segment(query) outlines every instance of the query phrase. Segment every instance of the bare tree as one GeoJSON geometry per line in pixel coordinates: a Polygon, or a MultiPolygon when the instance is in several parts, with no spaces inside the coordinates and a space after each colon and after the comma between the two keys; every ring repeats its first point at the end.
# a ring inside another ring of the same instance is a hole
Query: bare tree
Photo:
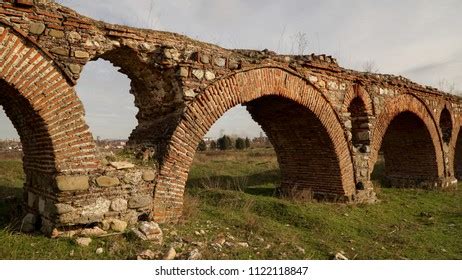
{"type": "Polygon", "coordinates": [[[299,55],[303,55],[307,52],[308,48],[308,37],[306,33],[302,32],[299,32],[293,36],[291,51],[293,54],[295,46],[296,48],[296,54],[299,55]]]}
{"type": "Polygon", "coordinates": [[[376,61],[371,60],[367,60],[362,66],[362,70],[365,72],[371,73],[375,73],[379,72],[379,69],[375,62],[376,61]]]}
{"type": "Polygon", "coordinates": [[[446,92],[450,94],[457,94],[455,84],[454,82],[450,82],[445,79],[442,79],[438,81],[438,83],[437,87],[442,91],[446,92]]]}
{"type": "Polygon", "coordinates": [[[154,28],[156,24],[156,18],[153,14],[154,9],[156,5],[155,0],[151,0],[150,2],[150,6],[147,18],[147,24],[149,28],[154,28]]]}
{"type": "Polygon", "coordinates": [[[277,51],[279,52],[281,51],[281,47],[284,41],[284,38],[286,30],[286,26],[284,26],[279,39],[278,44],[277,51]]]}

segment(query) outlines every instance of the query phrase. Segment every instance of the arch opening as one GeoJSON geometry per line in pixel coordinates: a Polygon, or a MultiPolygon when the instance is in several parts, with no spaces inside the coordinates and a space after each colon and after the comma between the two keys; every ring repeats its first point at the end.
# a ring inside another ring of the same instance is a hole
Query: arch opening
{"type": "MultiPolygon", "coordinates": [[[[33,212],[37,212],[35,201],[29,199],[39,192],[46,193],[52,192],[52,188],[51,175],[56,172],[55,155],[50,136],[45,122],[31,106],[29,102],[14,88],[4,81],[0,79],[0,109],[3,108],[6,116],[2,121],[2,127],[4,122],[10,120],[13,127],[19,136],[19,140],[15,140],[5,141],[0,152],[0,193],[1,206],[0,210],[2,214],[0,218],[0,226],[4,226],[9,225],[14,227],[19,225],[22,217],[22,206],[26,206],[26,211],[33,212]],[[26,203],[20,203],[24,199],[26,203]]],[[[8,136],[4,135],[0,135],[2,139],[9,138],[15,135],[10,132],[8,136]]]]}
{"type": "Polygon", "coordinates": [[[366,152],[366,146],[370,145],[369,119],[366,107],[363,101],[360,97],[355,97],[351,102],[348,108],[348,112],[350,113],[351,122],[351,126],[352,140],[354,146],[358,148],[362,152],[366,152]]]}
{"type": "Polygon", "coordinates": [[[121,151],[125,148],[128,137],[137,124],[136,117],[137,109],[134,104],[134,97],[130,93],[130,79],[109,61],[102,59],[89,62],[83,70],[76,88],[77,93],[82,102],[86,112],[85,118],[96,143],[101,157],[108,156],[115,152],[121,151]]]}
{"type": "Polygon", "coordinates": [[[28,170],[33,170],[48,173],[56,173],[55,158],[55,154],[50,136],[48,132],[47,124],[45,122],[31,106],[29,102],[15,89],[2,80],[0,80],[0,104],[4,109],[5,113],[11,121],[18,133],[22,144],[24,168],[28,170]]]}
{"type": "Polygon", "coordinates": [[[449,144],[451,140],[452,133],[453,127],[451,115],[448,109],[445,107],[442,111],[440,117],[439,125],[441,130],[442,136],[444,143],[449,144]]]}
{"type": "Polygon", "coordinates": [[[461,180],[462,180],[462,130],[460,130],[458,134],[456,143],[454,151],[454,170],[456,179],[461,180]]]}
{"type": "Polygon", "coordinates": [[[129,104],[131,109],[130,118],[133,125],[128,137],[127,147],[139,157],[145,158],[145,155],[149,155],[149,159],[159,160],[159,154],[165,153],[165,147],[163,144],[168,136],[172,134],[175,126],[179,121],[179,117],[184,110],[183,89],[183,85],[179,84],[177,69],[158,69],[152,65],[146,63],[146,59],[129,47],[122,46],[117,48],[110,50],[92,59],[95,61],[103,60],[108,62],[120,72],[119,77],[123,74],[124,87],[124,91],[129,91],[131,96],[123,95],[126,100],[125,105],[129,104]],[[135,118],[131,117],[135,114],[135,118]]]}
{"type": "MultiPolygon", "coordinates": [[[[273,193],[302,200],[318,199],[323,200],[337,200],[344,197],[343,184],[338,156],[335,151],[334,144],[324,125],[315,114],[307,108],[297,102],[287,98],[275,95],[268,95],[243,103],[252,118],[261,128],[267,136],[274,150],[280,175],[276,176],[273,169],[272,182],[278,189],[273,193]]],[[[200,140],[194,143],[194,151],[199,146],[200,140]]],[[[186,171],[190,171],[188,166],[186,171]]]]}
{"type": "Polygon", "coordinates": [[[415,114],[409,111],[404,111],[395,116],[388,126],[382,141],[378,159],[374,167],[374,171],[372,175],[372,180],[381,180],[384,186],[403,187],[424,187],[437,181],[438,177],[438,172],[437,157],[434,145],[430,134],[424,122],[415,114]]]}
{"type": "Polygon", "coordinates": [[[191,101],[184,110],[178,123],[174,124],[173,133],[165,143],[166,151],[161,157],[159,174],[155,189],[152,217],[158,221],[167,221],[176,220],[182,215],[183,195],[193,156],[201,140],[213,124],[229,109],[240,104],[246,106],[252,117],[262,128],[271,141],[276,153],[281,172],[281,181],[279,193],[302,199],[313,197],[317,199],[335,201],[350,201],[356,197],[352,158],[344,130],[338,117],[328,100],[307,81],[282,69],[276,68],[261,68],[238,73],[226,79],[220,80],[206,89],[191,101]]]}
{"type": "Polygon", "coordinates": [[[213,124],[200,142],[195,153],[186,184],[186,189],[193,190],[197,188],[212,189],[216,188],[239,191],[255,195],[273,196],[280,181],[280,173],[276,155],[270,141],[261,128],[252,118],[244,106],[237,105],[226,112],[213,124]]]}
{"type": "Polygon", "coordinates": [[[274,147],[281,170],[281,181],[279,189],[282,194],[304,199],[336,199],[336,194],[342,197],[343,193],[341,172],[338,157],[335,150],[333,142],[319,118],[310,110],[294,101],[276,96],[265,96],[246,103],[247,108],[255,121],[261,125],[274,147]]]}

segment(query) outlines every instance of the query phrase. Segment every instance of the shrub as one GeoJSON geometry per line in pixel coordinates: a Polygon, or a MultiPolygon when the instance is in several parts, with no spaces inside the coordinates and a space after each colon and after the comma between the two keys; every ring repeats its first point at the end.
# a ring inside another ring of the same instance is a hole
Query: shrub
{"type": "Polygon", "coordinates": [[[240,138],[238,138],[236,139],[235,148],[239,150],[244,150],[246,148],[246,144],[244,139],[240,138]]]}
{"type": "Polygon", "coordinates": [[[206,151],[207,149],[207,145],[205,141],[203,140],[201,140],[198,146],[198,151],[206,151]]]}

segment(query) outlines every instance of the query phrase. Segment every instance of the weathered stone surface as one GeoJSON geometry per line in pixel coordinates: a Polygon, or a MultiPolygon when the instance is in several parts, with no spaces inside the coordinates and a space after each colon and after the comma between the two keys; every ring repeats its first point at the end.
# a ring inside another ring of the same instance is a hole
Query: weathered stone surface
{"type": "Polygon", "coordinates": [[[309,77],[309,81],[314,84],[318,82],[318,77],[310,75],[309,77]]]}
{"type": "Polygon", "coordinates": [[[32,208],[34,207],[36,200],[36,195],[34,193],[30,192],[28,192],[28,206],[32,208]]]}
{"type": "Polygon", "coordinates": [[[45,211],[45,203],[46,203],[45,199],[44,199],[40,197],[39,200],[38,206],[39,212],[39,213],[43,214],[45,211]]]}
{"type": "Polygon", "coordinates": [[[73,74],[77,74],[80,73],[81,69],[81,66],[77,64],[71,64],[68,66],[70,70],[73,74]]]}
{"type": "Polygon", "coordinates": [[[152,242],[156,244],[162,244],[163,240],[163,233],[158,224],[154,222],[141,222],[138,227],[138,228],[133,230],[136,235],[143,240],[151,241],[152,242]]]}
{"type": "Polygon", "coordinates": [[[137,255],[137,260],[154,260],[156,257],[156,253],[149,249],[148,249],[141,252],[137,255]]]}
{"type": "Polygon", "coordinates": [[[130,169],[135,167],[135,165],[129,162],[110,162],[110,165],[117,169],[118,170],[126,169],[130,169]]]}
{"type": "Polygon", "coordinates": [[[198,94],[198,93],[191,89],[189,89],[185,91],[184,94],[187,97],[193,98],[197,96],[198,94]]]}
{"type": "Polygon", "coordinates": [[[156,173],[152,170],[145,170],[143,173],[142,177],[144,181],[153,181],[155,179],[156,173]]]}
{"type": "Polygon", "coordinates": [[[210,62],[210,57],[207,55],[201,55],[200,57],[200,61],[205,64],[209,64],[210,62]]]}
{"type": "Polygon", "coordinates": [[[164,55],[167,59],[171,59],[175,61],[179,61],[181,54],[179,51],[173,48],[166,48],[164,51],[164,55]]]}
{"type": "Polygon", "coordinates": [[[26,233],[33,232],[35,229],[37,221],[37,216],[31,213],[29,213],[23,218],[21,226],[21,231],[26,233]]]}
{"type": "Polygon", "coordinates": [[[69,54],[69,50],[63,47],[55,47],[50,50],[51,52],[62,56],[67,56],[69,54]]]}
{"type": "Polygon", "coordinates": [[[214,61],[214,63],[216,66],[223,67],[226,65],[226,59],[222,58],[215,58],[214,61]]]}
{"type": "Polygon", "coordinates": [[[186,67],[182,67],[181,66],[180,71],[179,73],[181,77],[188,77],[189,75],[189,69],[186,67]]]}
{"type": "Polygon", "coordinates": [[[138,220],[138,216],[139,216],[138,212],[135,210],[127,210],[125,214],[121,215],[121,219],[128,222],[129,225],[133,225],[137,224],[138,220]]]}
{"type": "Polygon", "coordinates": [[[84,247],[88,247],[92,241],[92,239],[87,237],[80,237],[75,240],[77,245],[84,247]]]}
{"type": "Polygon", "coordinates": [[[339,252],[335,254],[334,259],[335,260],[348,260],[348,258],[341,253],[339,252]]]}
{"type": "Polygon", "coordinates": [[[75,57],[78,58],[84,58],[82,59],[88,58],[90,57],[89,53],[85,51],[75,51],[74,54],[75,57]]]}
{"type": "Polygon", "coordinates": [[[30,33],[37,35],[38,35],[42,34],[45,30],[46,27],[44,23],[38,22],[33,22],[35,23],[31,23],[29,29],[30,33]]]}
{"type": "Polygon", "coordinates": [[[168,251],[167,251],[163,257],[164,260],[174,260],[176,256],[176,251],[174,247],[170,247],[168,251]]]}
{"type": "Polygon", "coordinates": [[[98,185],[98,186],[103,187],[113,187],[119,185],[120,183],[119,179],[117,178],[106,176],[101,176],[97,178],[96,181],[98,185]]]}
{"type": "Polygon", "coordinates": [[[89,180],[88,176],[66,176],[62,175],[64,176],[57,176],[56,179],[57,188],[61,191],[80,191],[87,190],[89,187],[89,180]]]}
{"type": "Polygon", "coordinates": [[[201,80],[204,76],[204,70],[198,69],[193,69],[192,72],[193,76],[197,78],[199,80],[201,80]]]}
{"type": "Polygon", "coordinates": [[[67,34],[67,40],[68,38],[69,42],[74,43],[80,40],[81,40],[81,36],[78,32],[74,31],[72,31],[67,34]]]}
{"type": "Polygon", "coordinates": [[[104,229],[102,230],[106,231],[110,230],[111,226],[111,220],[105,220],[101,221],[100,225],[101,229],[104,229]]]}
{"type": "Polygon", "coordinates": [[[206,71],[205,74],[205,76],[206,80],[211,81],[209,80],[214,80],[216,77],[214,73],[210,71],[206,71]]]}
{"type": "Polygon", "coordinates": [[[352,127],[352,125],[351,120],[349,120],[345,122],[345,126],[347,129],[351,129],[352,127]]]}
{"type": "Polygon", "coordinates": [[[99,219],[99,217],[102,217],[105,213],[109,211],[109,208],[111,204],[111,201],[107,199],[102,198],[98,198],[94,203],[84,206],[81,215],[85,217],[85,216],[93,219],[99,219]]]}
{"type": "Polygon", "coordinates": [[[60,30],[50,29],[49,33],[48,34],[53,37],[58,38],[63,38],[65,36],[64,32],[60,30]]]}
{"type": "Polygon", "coordinates": [[[246,242],[238,242],[236,243],[235,243],[238,247],[247,248],[249,247],[249,244],[246,242]]]}
{"type": "Polygon", "coordinates": [[[152,197],[148,195],[135,195],[128,200],[128,207],[132,209],[141,208],[146,207],[150,205],[152,201],[152,197]]]}
{"type": "Polygon", "coordinates": [[[230,59],[229,62],[229,68],[230,70],[234,70],[239,69],[239,62],[233,59],[230,59]]]}
{"type": "Polygon", "coordinates": [[[143,172],[140,170],[130,170],[130,172],[125,173],[124,179],[123,179],[125,183],[135,185],[141,184],[139,183],[142,182],[142,176],[143,172]]]}
{"type": "Polygon", "coordinates": [[[115,219],[111,221],[111,228],[113,231],[120,232],[124,232],[126,230],[127,226],[127,222],[116,219],[115,219]]]}
{"type": "Polygon", "coordinates": [[[108,233],[102,229],[98,227],[93,227],[95,228],[87,228],[82,230],[80,234],[83,236],[90,237],[97,237],[108,233]]]}
{"type": "Polygon", "coordinates": [[[56,203],[58,204],[55,204],[56,213],[60,215],[61,214],[65,214],[71,212],[75,210],[75,208],[68,204],[60,203],[56,203]]]}
{"type": "Polygon", "coordinates": [[[128,204],[127,200],[121,198],[117,198],[113,200],[112,199],[111,206],[111,210],[119,212],[123,212],[123,211],[127,210],[128,206],[128,204]]]}
{"type": "Polygon", "coordinates": [[[357,139],[361,141],[365,141],[370,140],[370,132],[368,131],[363,131],[356,134],[357,135],[357,139]]]}
{"type": "Polygon", "coordinates": [[[198,260],[202,259],[202,255],[198,249],[196,248],[194,249],[189,253],[188,260],[198,260]]]}

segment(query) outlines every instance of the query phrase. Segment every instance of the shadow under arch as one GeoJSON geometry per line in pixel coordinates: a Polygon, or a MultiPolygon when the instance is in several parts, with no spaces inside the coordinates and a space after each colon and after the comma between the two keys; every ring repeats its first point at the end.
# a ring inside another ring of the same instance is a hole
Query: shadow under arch
{"type": "Polygon", "coordinates": [[[30,170],[34,170],[47,173],[56,173],[55,155],[50,135],[48,131],[46,122],[42,118],[34,109],[30,104],[28,100],[23,97],[16,89],[0,79],[0,103],[3,107],[7,116],[11,121],[18,133],[23,147],[23,161],[25,169],[30,170]]]}
{"type": "MultiPolygon", "coordinates": [[[[0,104],[3,108],[7,117],[8,117],[19,135],[23,151],[22,167],[25,175],[25,179],[22,191],[24,200],[21,202],[15,200],[16,205],[21,205],[28,212],[37,213],[37,206],[34,202],[28,203],[30,197],[38,196],[40,194],[52,194],[55,192],[54,187],[53,175],[58,172],[56,168],[56,161],[54,148],[46,123],[30,104],[16,89],[0,79],[0,104]]],[[[11,205],[9,205],[11,211],[14,211],[16,216],[10,215],[8,219],[18,219],[22,213],[11,205]]]]}
{"type": "Polygon", "coordinates": [[[156,187],[152,214],[154,219],[160,221],[173,220],[181,216],[184,187],[197,146],[211,126],[229,109],[239,104],[245,104],[255,121],[260,124],[273,143],[277,152],[282,175],[282,186],[286,192],[307,190],[315,196],[339,200],[350,200],[355,191],[351,156],[343,128],[330,104],[319,91],[305,80],[285,70],[278,68],[261,68],[241,72],[214,83],[188,105],[167,146],[166,153],[163,158],[156,187]],[[317,157],[316,161],[308,159],[310,151],[324,158],[317,157]],[[307,148],[309,142],[316,144],[318,151],[307,148]],[[316,180],[316,172],[319,176],[316,180]],[[321,141],[324,145],[320,146],[321,141]]]}
{"type": "Polygon", "coordinates": [[[437,186],[442,186],[444,182],[444,167],[442,146],[438,131],[439,131],[435,121],[425,105],[418,99],[410,95],[402,95],[392,99],[384,105],[384,109],[377,118],[372,136],[371,147],[371,155],[369,166],[373,169],[379,157],[379,151],[382,151],[385,161],[385,168],[386,184],[399,187],[418,187],[433,188],[437,186]]]}
{"type": "Polygon", "coordinates": [[[461,180],[462,180],[462,129],[458,128],[458,129],[453,150],[454,152],[453,161],[454,175],[456,179],[461,180]]]}

